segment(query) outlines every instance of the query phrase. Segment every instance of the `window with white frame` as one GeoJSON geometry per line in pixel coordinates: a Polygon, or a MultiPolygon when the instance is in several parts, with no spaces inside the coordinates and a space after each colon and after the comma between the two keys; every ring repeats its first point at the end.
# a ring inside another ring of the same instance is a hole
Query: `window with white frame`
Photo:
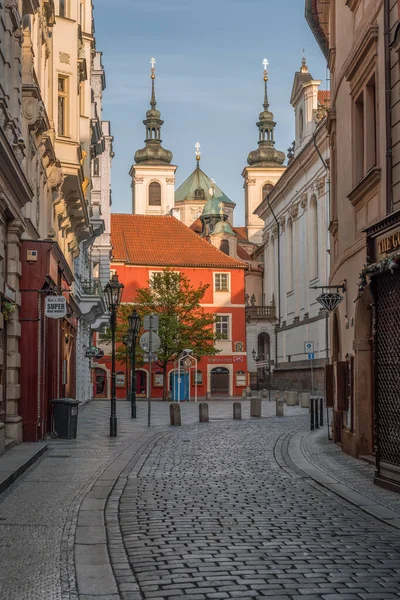
{"type": "Polygon", "coordinates": [[[215,291],[229,291],[229,273],[215,273],[214,276],[215,287],[215,291]]]}
{"type": "Polygon", "coordinates": [[[217,315],[215,325],[215,331],[218,337],[223,340],[228,340],[230,331],[230,315],[217,315]]]}

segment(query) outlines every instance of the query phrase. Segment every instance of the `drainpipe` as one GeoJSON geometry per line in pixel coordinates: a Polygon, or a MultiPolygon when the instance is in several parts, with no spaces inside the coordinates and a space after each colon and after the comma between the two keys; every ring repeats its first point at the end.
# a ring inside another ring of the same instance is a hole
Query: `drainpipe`
{"type": "MultiPolygon", "coordinates": [[[[278,329],[281,325],[281,280],[280,257],[280,225],[278,220],[272,208],[268,194],[267,198],[267,203],[273,217],[277,225],[277,231],[278,245],[277,243],[278,251],[278,312],[278,329]]],[[[279,365],[278,364],[278,330],[276,327],[275,332],[275,366],[279,365]]]]}
{"type": "Polygon", "coordinates": [[[391,113],[391,83],[390,60],[390,0],[384,0],[384,35],[385,41],[384,45],[385,51],[384,55],[385,65],[385,115],[386,137],[386,206],[387,214],[393,213],[393,185],[392,162],[392,147],[391,130],[392,126],[391,113]]]}

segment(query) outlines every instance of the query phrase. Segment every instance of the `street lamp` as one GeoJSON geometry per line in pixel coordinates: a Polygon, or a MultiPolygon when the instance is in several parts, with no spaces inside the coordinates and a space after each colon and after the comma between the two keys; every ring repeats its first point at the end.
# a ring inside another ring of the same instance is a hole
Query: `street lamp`
{"type": "Polygon", "coordinates": [[[106,305],[110,313],[110,324],[112,336],[112,364],[111,387],[111,404],[110,427],[110,437],[117,437],[117,431],[116,400],[115,360],[115,344],[117,320],[116,315],[121,301],[124,285],[118,281],[118,274],[114,274],[111,280],[107,284],[104,289],[106,305]]]}
{"type": "Polygon", "coordinates": [[[131,370],[131,385],[130,390],[131,412],[131,418],[136,418],[136,344],[137,336],[140,330],[141,324],[141,320],[139,315],[134,308],[128,319],[129,325],[128,334],[129,348],[130,352],[131,370]]]}

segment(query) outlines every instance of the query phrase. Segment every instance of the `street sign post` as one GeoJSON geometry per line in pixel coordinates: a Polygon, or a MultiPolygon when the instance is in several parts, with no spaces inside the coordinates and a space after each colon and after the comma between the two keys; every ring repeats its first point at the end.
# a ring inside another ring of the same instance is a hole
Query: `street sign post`
{"type": "Polygon", "coordinates": [[[312,341],[306,341],[304,344],[304,350],[307,355],[307,359],[310,360],[311,368],[311,384],[312,396],[314,393],[314,388],[313,367],[313,362],[315,357],[314,350],[314,342],[312,341]]]}
{"type": "Polygon", "coordinates": [[[151,314],[144,317],[144,329],[148,331],[142,335],[139,342],[142,349],[146,352],[149,362],[149,375],[148,398],[148,428],[151,424],[151,398],[152,376],[152,366],[154,354],[161,346],[161,341],[156,332],[159,326],[159,316],[151,314]]]}

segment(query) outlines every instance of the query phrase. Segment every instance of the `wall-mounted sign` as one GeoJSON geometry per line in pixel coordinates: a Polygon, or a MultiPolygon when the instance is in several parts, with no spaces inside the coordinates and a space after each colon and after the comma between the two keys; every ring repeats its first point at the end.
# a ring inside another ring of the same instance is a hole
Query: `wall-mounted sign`
{"type": "Polygon", "coordinates": [[[377,238],[376,243],[377,255],[387,254],[393,252],[400,249],[400,230],[398,230],[386,236],[377,238]]]}
{"type": "Polygon", "coordinates": [[[118,371],[115,377],[116,387],[121,388],[121,387],[125,387],[125,375],[123,371],[118,371]]]}
{"type": "Polygon", "coordinates": [[[47,296],[45,300],[45,316],[51,318],[57,319],[64,318],[67,313],[67,304],[65,296],[47,296]]]}
{"type": "Polygon", "coordinates": [[[234,342],[234,352],[243,352],[244,350],[244,343],[239,341],[240,342],[234,342]]]}
{"type": "Polygon", "coordinates": [[[155,373],[153,376],[153,386],[156,387],[163,387],[163,373],[155,373]]]}
{"type": "Polygon", "coordinates": [[[244,362],[244,356],[223,357],[217,356],[219,357],[211,357],[209,361],[211,363],[233,363],[244,362]]]}

